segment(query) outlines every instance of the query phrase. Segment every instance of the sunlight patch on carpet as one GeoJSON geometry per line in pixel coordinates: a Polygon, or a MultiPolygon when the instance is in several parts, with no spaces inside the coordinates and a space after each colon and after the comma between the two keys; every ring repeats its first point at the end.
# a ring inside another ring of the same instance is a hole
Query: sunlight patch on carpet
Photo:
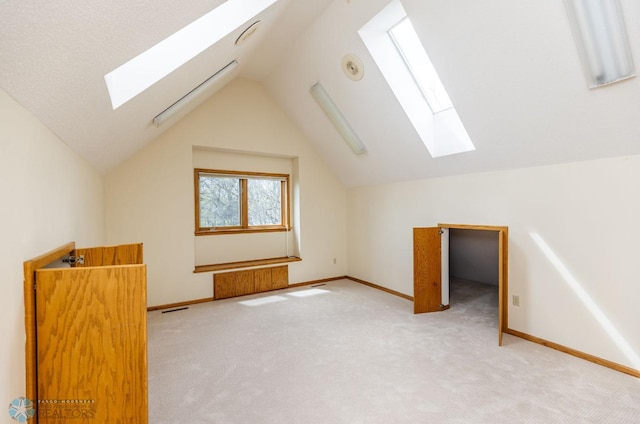
{"type": "Polygon", "coordinates": [[[248,300],[237,302],[240,304],[247,306],[260,306],[260,305],[272,303],[280,301],[287,300],[287,298],[280,296],[270,296],[266,297],[248,300]]]}
{"type": "Polygon", "coordinates": [[[297,292],[288,293],[288,295],[296,297],[305,297],[312,296],[329,292],[329,290],[317,289],[308,289],[310,290],[306,290],[297,292]]]}

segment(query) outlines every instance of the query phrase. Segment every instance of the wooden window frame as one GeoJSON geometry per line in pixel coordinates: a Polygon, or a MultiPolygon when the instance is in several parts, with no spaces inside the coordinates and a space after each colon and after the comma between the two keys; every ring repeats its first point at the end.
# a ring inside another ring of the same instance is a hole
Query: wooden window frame
{"type": "Polygon", "coordinates": [[[195,214],[195,236],[248,233],[273,232],[290,231],[289,220],[290,216],[289,187],[290,175],[286,174],[255,172],[203,169],[205,168],[194,168],[194,192],[195,214]],[[209,227],[200,227],[200,194],[199,183],[201,174],[237,177],[240,181],[241,185],[240,226],[232,226],[211,228],[209,227]],[[253,226],[248,226],[248,179],[259,179],[262,177],[266,179],[273,178],[281,179],[281,225],[253,226]]]}

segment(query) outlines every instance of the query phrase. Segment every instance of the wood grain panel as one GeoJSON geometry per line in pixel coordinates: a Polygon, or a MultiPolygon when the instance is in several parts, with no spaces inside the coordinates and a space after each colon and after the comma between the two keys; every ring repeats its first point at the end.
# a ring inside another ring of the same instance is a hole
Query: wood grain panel
{"type": "Polygon", "coordinates": [[[413,228],[414,248],[414,313],[434,312],[442,310],[441,303],[441,242],[440,229],[436,227],[432,228],[413,228]]]}
{"type": "Polygon", "coordinates": [[[55,423],[85,421],[100,423],[147,423],[147,388],[146,319],[146,265],[130,265],[129,266],[40,270],[36,271],[36,298],[38,343],[37,347],[38,367],[38,390],[41,403],[38,408],[39,424],[55,423]],[[71,400],[67,404],[46,403],[54,400],[71,400]]]}
{"type": "Polygon", "coordinates": [[[498,275],[498,284],[499,288],[498,305],[499,314],[498,315],[498,346],[502,346],[503,341],[503,337],[504,319],[502,312],[505,306],[504,301],[503,295],[504,281],[504,251],[505,235],[504,231],[498,231],[498,237],[499,245],[498,260],[499,264],[498,265],[499,270],[498,275]]]}
{"type": "Polygon", "coordinates": [[[289,284],[288,275],[288,266],[279,266],[271,268],[271,278],[272,282],[271,289],[278,289],[287,288],[289,284]]]}
{"type": "Polygon", "coordinates": [[[74,267],[87,267],[100,266],[105,265],[104,253],[105,247],[95,247],[93,248],[81,248],[76,250],[75,254],[76,258],[83,256],[84,258],[84,264],[76,263],[74,267]]]}
{"type": "Polygon", "coordinates": [[[23,263],[24,277],[24,283],[23,287],[24,293],[25,325],[25,396],[37,404],[38,397],[37,390],[37,361],[36,338],[36,318],[35,295],[34,287],[36,270],[67,256],[75,249],[75,243],[71,242],[23,263]]]}
{"type": "Polygon", "coordinates": [[[87,248],[76,249],[75,256],[84,256],[84,264],[76,264],[77,267],[107,266],[116,265],[143,264],[143,246],[141,242],[134,244],[130,244],[114,246],[87,248]]]}
{"type": "Polygon", "coordinates": [[[255,291],[258,292],[262,292],[272,290],[272,272],[271,268],[264,268],[260,269],[254,269],[255,291]]]}
{"type": "Polygon", "coordinates": [[[256,293],[254,275],[254,270],[248,270],[246,271],[238,271],[234,273],[236,277],[236,296],[239,296],[256,293]]]}
{"type": "Polygon", "coordinates": [[[444,228],[457,229],[480,230],[487,231],[505,231],[509,228],[506,226],[498,226],[484,225],[462,224],[452,224],[438,223],[438,227],[444,228]]]}
{"type": "Polygon", "coordinates": [[[501,267],[502,277],[501,284],[499,284],[499,296],[502,300],[502,308],[499,308],[499,315],[501,323],[501,331],[503,332],[508,329],[508,296],[509,274],[508,267],[509,269],[509,234],[508,227],[504,227],[501,231],[503,233],[502,240],[502,253],[501,257],[502,261],[501,267]]]}
{"type": "Polygon", "coordinates": [[[144,264],[143,249],[143,243],[136,243],[134,244],[122,245],[118,246],[117,253],[117,264],[144,264]]]}
{"type": "Polygon", "coordinates": [[[235,273],[220,273],[213,276],[214,282],[214,299],[222,299],[236,296],[235,273]]]}

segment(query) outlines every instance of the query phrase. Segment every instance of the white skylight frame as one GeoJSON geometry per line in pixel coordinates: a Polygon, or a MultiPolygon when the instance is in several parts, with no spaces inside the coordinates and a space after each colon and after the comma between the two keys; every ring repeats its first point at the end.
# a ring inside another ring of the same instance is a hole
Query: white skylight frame
{"type": "Polygon", "coordinates": [[[104,76],[114,110],[133,98],[235,30],[247,21],[274,4],[278,0],[228,0],[221,5],[112,71],[104,76]]]}
{"type": "Polygon", "coordinates": [[[358,31],[360,36],[419,136],[433,158],[476,150],[454,107],[443,109],[434,114],[409,66],[390,35],[389,30],[407,18],[407,14],[399,0],[394,0],[358,31]]]}
{"type": "Polygon", "coordinates": [[[453,108],[453,105],[444,86],[441,81],[416,32],[408,17],[406,17],[389,29],[388,33],[418,86],[434,114],[453,108]]]}

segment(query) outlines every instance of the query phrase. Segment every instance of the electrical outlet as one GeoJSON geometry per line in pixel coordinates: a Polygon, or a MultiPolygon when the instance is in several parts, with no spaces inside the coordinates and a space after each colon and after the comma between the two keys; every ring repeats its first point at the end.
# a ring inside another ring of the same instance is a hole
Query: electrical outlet
{"type": "Polygon", "coordinates": [[[333,264],[336,264],[337,263],[336,258],[333,258],[333,264]]]}
{"type": "Polygon", "coordinates": [[[514,306],[520,306],[520,299],[519,295],[513,295],[512,298],[512,302],[514,306]]]}

